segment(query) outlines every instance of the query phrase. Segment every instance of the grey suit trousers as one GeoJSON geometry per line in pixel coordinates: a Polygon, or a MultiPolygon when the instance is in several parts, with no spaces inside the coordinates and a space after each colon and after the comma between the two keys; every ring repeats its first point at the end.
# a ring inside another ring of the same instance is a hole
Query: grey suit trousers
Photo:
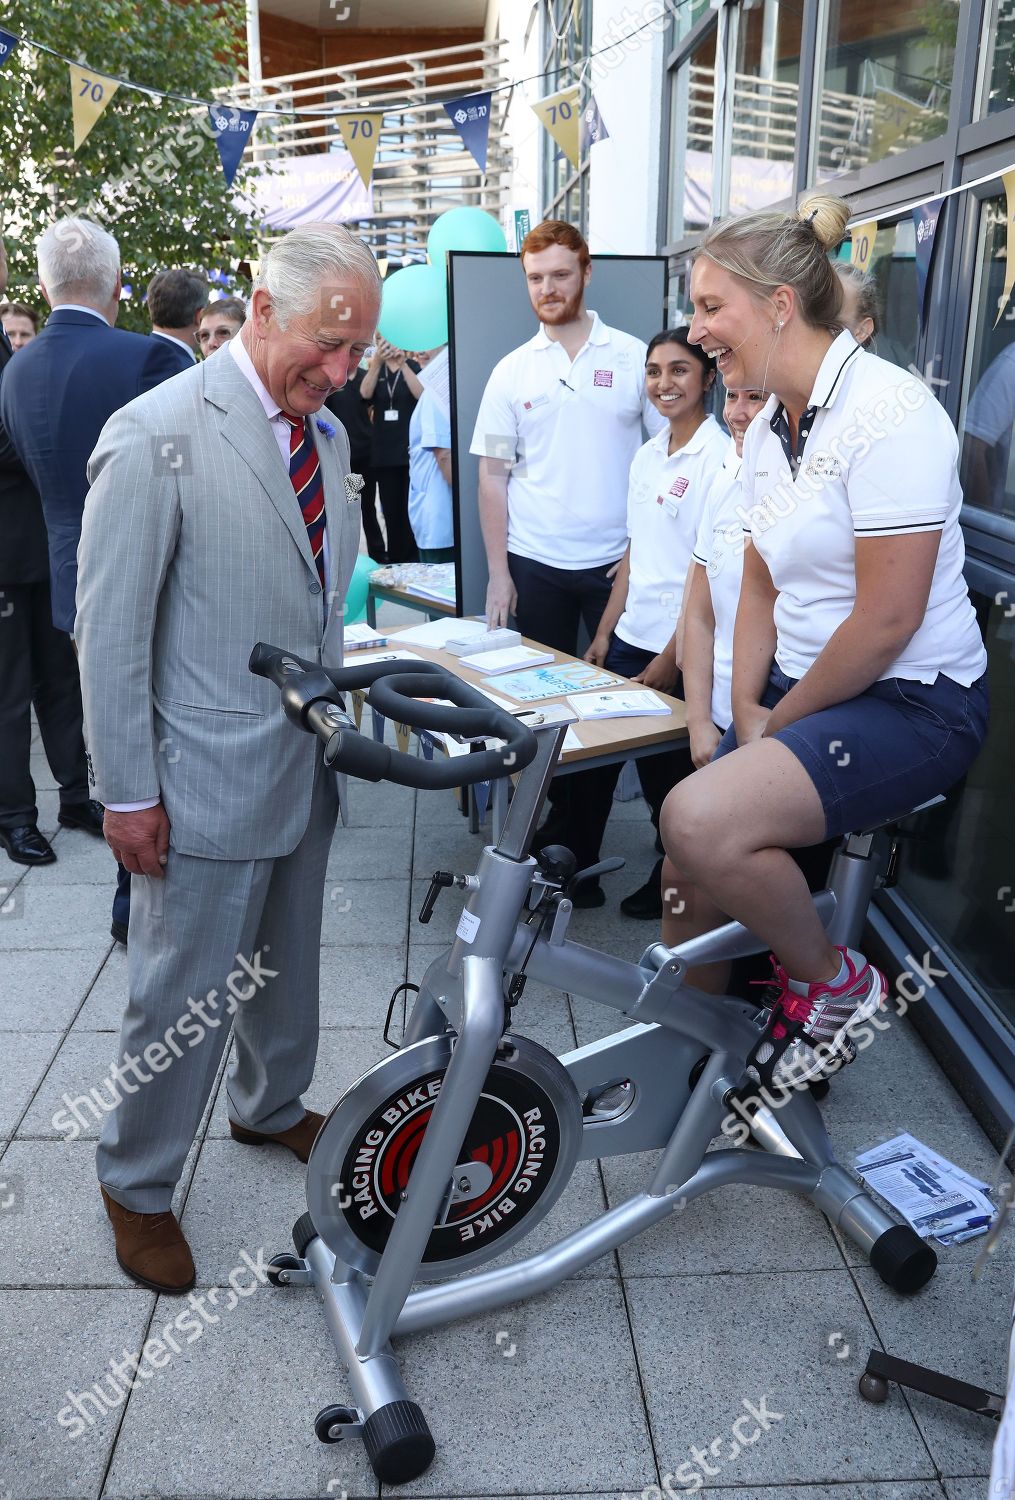
{"type": "Polygon", "coordinates": [[[118,1104],[105,1118],[97,1154],[98,1179],[115,1200],[133,1212],[154,1213],[167,1211],[212,1089],[232,1025],[237,1053],[226,1080],[229,1118],[264,1134],[286,1130],[306,1114],[300,1097],[312,1081],[318,1043],[320,940],[325,872],[338,806],[334,773],[325,770],[319,747],[310,817],[301,841],[289,855],[259,860],[221,860],[184,855],[170,849],[164,879],[133,876],[129,939],[129,999],[120,1035],[118,1104]]]}

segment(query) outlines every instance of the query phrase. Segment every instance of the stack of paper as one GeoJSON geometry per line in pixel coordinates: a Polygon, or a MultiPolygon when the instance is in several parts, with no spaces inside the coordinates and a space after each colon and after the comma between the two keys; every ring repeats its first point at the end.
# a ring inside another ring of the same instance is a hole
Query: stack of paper
{"type": "Polygon", "coordinates": [[[486,651],[472,656],[464,655],[460,657],[461,665],[470,669],[483,672],[489,677],[509,672],[522,670],[554,661],[553,653],[522,645],[516,645],[498,650],[486,651]]]}
{"type": "Polygon", "coordinates": [[[670,711],[668,705],[650,690],[635,690],[612,692],[586,693],[568,696],[568,702],[583,720],[623,717],[654,716],[667,715],[670,711]]]}
{"type": "Polygon", "coordinates": [[[988,1186],[937,1154],[905,1131],[885,1143],[857,1155],[855,1162],[857,1170],[865,1182],[898,1211],[921,1237],[933,1237],[943,1244],[958,1243],[987,1232],[996,1207],[986,1195],[988,1186]]]}

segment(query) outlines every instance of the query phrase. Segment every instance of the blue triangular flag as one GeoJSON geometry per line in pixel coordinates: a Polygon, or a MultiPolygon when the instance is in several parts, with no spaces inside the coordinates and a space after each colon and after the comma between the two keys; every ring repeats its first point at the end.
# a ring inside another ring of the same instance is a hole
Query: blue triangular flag
{"type": "Polygon", "coordinates": [[[446,112],[458,131],[463,143],[473,156],[482,172],[486,172],[488,140],[490,121],[490,92],[471,94],[444,104],[446,112]]]}
{"type": "Polygon", "coordinates": [[[610,137],[595,98],[591,94],[581,113],[579,140],[579,154],[583,157],[593,144],[610,137]]]}
{"type": "Polygon", "coordinates": [[[234,106],[211,105],[208,110],[227,185],[231,187],[247,142],[250,138],[258,112],[254,110],[242,110],[234,106]]]}
{"type": "Polygon", "coordinates": [[[0,30],[0,67],[7,63],[18,45],[20,39],[4,30],[0,30]]]}

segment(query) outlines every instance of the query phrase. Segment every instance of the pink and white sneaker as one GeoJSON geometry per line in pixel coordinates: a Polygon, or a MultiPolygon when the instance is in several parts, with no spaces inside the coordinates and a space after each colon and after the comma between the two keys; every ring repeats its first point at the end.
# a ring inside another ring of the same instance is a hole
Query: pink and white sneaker
{"type": "MultiPolygon", "coordinates": [[[[786,1086],[803,1083],[836,1071],[857,1055],[849,1033],[876,1012],[885,999],[887,988],[885,977],[858,952],[844,947],[838,947],[847,973],[839,984],[811,983],[805,996],[792,989],[786,972],[773,957],[773,970],[778,992],[772,1003],[787,1020],[799,1023],[805,1035],[792,1041],[779,1059],[773,1071],[773,1082],[786,1086]]],[[[775,1036],[785,1035],[784,1029],[777,1022],[775,1036]]]]}

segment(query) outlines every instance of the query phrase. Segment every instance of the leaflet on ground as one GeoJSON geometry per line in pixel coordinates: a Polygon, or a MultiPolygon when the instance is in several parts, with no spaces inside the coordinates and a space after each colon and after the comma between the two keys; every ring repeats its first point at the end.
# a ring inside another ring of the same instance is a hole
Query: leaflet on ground
{"type": "Polygon", "coordinates": [[[924,1238],[933,1237],[943,1244],[957,1243],[987,1232],[996,1207],[986,1195],[984,1184],[933,1151],[908,1133],[903,1133],[856,1156],[854,1165],[863,1180],[902,1215],[919,1236],[924,1238]]]}

